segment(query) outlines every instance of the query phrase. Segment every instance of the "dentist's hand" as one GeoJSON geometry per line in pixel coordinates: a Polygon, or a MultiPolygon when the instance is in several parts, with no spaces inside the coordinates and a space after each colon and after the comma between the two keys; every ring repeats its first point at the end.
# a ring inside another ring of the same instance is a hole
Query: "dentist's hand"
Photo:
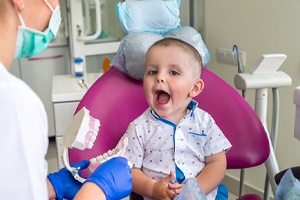
{"type": "Polygon", "coordinates": [[[122,157],[117,157],[109,160],[97,167],[97,168],[90,177],[86,179],[85,183],[90,182],[94,183],[100,187],[103,191],[105,194],[107,200],[112,200],[121,199],[129,195],[132,190],[132,181],[131,170],[128,164],[128,162],[126,158],[122,157]]]}
{"type": "MultiPolygon", "coordinates": [[[[48,178],[52,185],[54,189],[56,194],[56,198],[59,200],[68,199],[73,199],[78,191],[81,187],[83,185],[79,181],[75,180],[71,173],[65,168],[63,168],[59,171],[54,173],[49,173],[48,178]]],[[[87,160],[83,160],[83,161],[73,164],[69,165],[72,167],[76,168],[80,167],[80,169],[78,173],[80,176],[80,171],[88,167],[90,162],[87,160]]]]}

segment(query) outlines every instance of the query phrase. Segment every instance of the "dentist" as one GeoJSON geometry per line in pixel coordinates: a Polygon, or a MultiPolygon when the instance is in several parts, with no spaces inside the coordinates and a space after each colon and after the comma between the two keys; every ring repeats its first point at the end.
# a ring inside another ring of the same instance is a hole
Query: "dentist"
{"type": "MultiPolygon", "coordinates": [[[[9,73],[9,69],[12,63],[13,59],[26,58],[32,57],[46,49],[49,43],[56,34],[58,30],[61,20],[59,5],[59,0],[0,0],[0,118],[0,178],[0,199],[27,199],[36,200],[56,198],[60,199],[64,198],[69,199],[73,199],[79,189],[76,199],[120,199],[128,195],[131,190],[131,172],[128,166],[126,158],[115,158],[99,166],[83,185],[81,190],[81,185],[64,169],[52,174],[47,175],[47,163],[45,159],[48,146],[48,130],[47,117],[44,106],[39,98],[34,92],[26,83],[9,73]]],[[[87,167],[89,163],[88,161],[84,161],[74,164],[82,169],[87,167]]]]}

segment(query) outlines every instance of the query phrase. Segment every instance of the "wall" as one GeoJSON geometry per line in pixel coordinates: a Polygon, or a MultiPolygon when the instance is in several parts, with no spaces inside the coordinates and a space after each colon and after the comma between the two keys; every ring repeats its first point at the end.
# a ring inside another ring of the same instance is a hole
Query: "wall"
{"type": "MultiPolygon", "coordinates": [[[[280,89],[280,107],[279,130],[276,153],[280,170],[293,166],[299,165],[299,159],[297,155],[300,153],[300,142],[293,137],[294,129],[295,106],[293,103],[293,94],[294,88],[300,84],[300,54],[300,38],[300,1],[296,0],[283,1],[279,0],[267,0],[263,1],[257,0],[212,0],[205,0],[204,7],[204,36],[206,44],[211,54],[211,60],[207,68],[213,71],[234,86],[233,82],[234,76],[237,72],[237,67],[218,63],[216,57],[217,48],[223,48],[232,49],[233,44],[238,44],[239,50],[246,51],[246,60],[245,73],[257,58],[264,54],[282,53],[287,55],[287,59],[283,64],[280,70],[290,75],[293,81],[292,86],[286,87],[280,89]]],[[[262,191],[264,187],[265,170],[264,165],[254,169],[246,170],[246,184],[262,191]]],[[[270,128],[272,109],[272,92],[268,93],[269,103],[268,123],[270,128]]],[[[254,105],[254,91],[247,91],[247,98],[251,105],[254,105]]],[[[229,171],[228,175],[239,179],[239,171],[229,171]]]]}

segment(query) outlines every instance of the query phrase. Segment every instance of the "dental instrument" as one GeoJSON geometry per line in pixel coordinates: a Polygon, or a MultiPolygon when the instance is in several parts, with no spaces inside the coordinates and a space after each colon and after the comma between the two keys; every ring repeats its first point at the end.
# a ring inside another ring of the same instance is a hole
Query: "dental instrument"
{"type": "Polygon", "coordinates": [[[78,83],[81,87],[82,89],[84,85],[85,89],[88,89],[88,86],[86,84],[84,79],[80,79],[78,82],[78,83]]]}
{"type": "Polygon", "coordinates": [[[241,57],[239,52],[238,47],[236,44],[234,44],[232,50],[233,55],[236,50],[237,56],[238,69],[238,73],[244,73],[244,68],[241,61],[241,57]]]}
{"type": "MultiPolygon", "coordinates": [[[[244,73],[244,68],[242,64],[241,59],[240,53],[238,49],[238,47],[235,43],[232,48],[232,53],[233,55],[236,50],[237,57],[238,69],[238,73],[244,73]]],[[[244,192],[244,185],[245,173],[245,169],[241,169],[240,172],[240,178],[239,193],[239,197],[241,197],[244,192]]],[[[246,90],[242,90],[242,95],[245,100],[246,98],[246,90]]]]}

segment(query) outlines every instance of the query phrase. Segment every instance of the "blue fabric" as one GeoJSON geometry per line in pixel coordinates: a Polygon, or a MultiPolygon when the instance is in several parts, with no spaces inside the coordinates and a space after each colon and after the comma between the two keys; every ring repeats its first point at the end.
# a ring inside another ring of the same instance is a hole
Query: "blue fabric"
{"type": "Polygon", "coordinates": [[[188,26],[180,27],[168,30],[165,34],[161,34],[150,32],[145,32],[142,30],[139,32],[132,33],[127,35],[123,38],[121,42],[118,50],[110,65],[115,67],[119,70],[137,80],[142,80],[144,75],[146,54],[151,45],[160,40],[167,37],[175,38],[183,41],[189,44],[195,48],[199,53],[202,59],[202,65],[205,67],[209,62],[211,57],[209,52],[202,38],[201,34],[196,31],[193,27],[188,26]]]}
{"type": "Polygon", "coordinates": [[[218,191],[215,199],[218,200],[228,200],[228,191],[225,185],[224,184],[220,184],[218,187],[218,191]]]}
{"type": "Polygon", "coordinates": [[[299,200],[300,198],[300,184],[299,180],[295,177],[291,169],[288,169],[285,173],[281,179],[275,194],[275,200],[299,200]]]}
{"type": "Polygon", "coordinates": [[[180,194],[175,197],[174,200],[205,200],[207,199],[204,193],[197,183],[196,178],[192,178],[188,179],[185,185],[181,191],[180,194]]]}
{"type": "Polygon", "coordinates": [[[179,39],[193,46],[199,53],[202,59],[202,63],[204,67],[210,62],[210,54],[202,38],[201,34],[197,32],[194,28],[188,26],[184,27],[180,26],[179,10],[180,0],[169,0],[165,1],[157,0],[142,0],[144,1],[125,2],[119,3],[116,8],[117,15],[121,25],[125,33],[125,37],[121,41],[119,48],[110,65],[113,66],[119,70],[137,80],[142,80],[144,74],[146,53],[151,45],[160,40],[166,37],[170,37],[179,39]]]}
{"type": "Polygon", "coordinates": [[[146,1],[122,2],[118,3],[116,9],[119,21],[126,35],[131,33],[138,32],[141,30],[148,32],[163,34],[169,30],[175,28],[179,27],[180,25],[179,11],[180,1],[170,0],[166,1],[156,0],[150,0],[146,1]],[[146,16],[141,20],[140,20],[142,16],[146,16]]]}

